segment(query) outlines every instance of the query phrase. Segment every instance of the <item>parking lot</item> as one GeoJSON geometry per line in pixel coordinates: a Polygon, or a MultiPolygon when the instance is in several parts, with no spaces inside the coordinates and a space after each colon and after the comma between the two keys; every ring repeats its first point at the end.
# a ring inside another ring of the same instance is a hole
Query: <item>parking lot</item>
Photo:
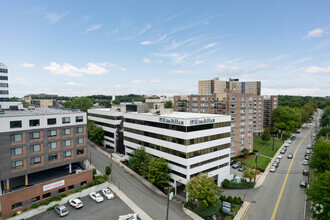
{"type": "Polygon", "coordinates": [[[76,210],[67,203],[65,205],[69,212],[68,216],[63,217],[59,217],[54,210],[45,212],[41,214],[35,216],[29,219],[41,220],[58,219],[67,218],[71,220],[78,220],[91,219],[95,220],[102,219],[109,219],[114,220],[118,219],[118,216],[128,214],[133,212],[122,200],[115,195],[115,198],[111,200],[106,199],[100,191],[100,193],[104,198],[103,202],[98,203],[93,200],[88,196],[80,198],[84,205],[82,208],[76,210]]]}

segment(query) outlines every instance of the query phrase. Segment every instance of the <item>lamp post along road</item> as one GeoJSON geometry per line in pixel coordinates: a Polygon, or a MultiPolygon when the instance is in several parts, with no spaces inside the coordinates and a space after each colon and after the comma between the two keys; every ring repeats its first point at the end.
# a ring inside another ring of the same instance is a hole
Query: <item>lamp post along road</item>
{"type": "Polygon", "coordinates": [[[173,196],[173,192],[170,192],[171,191],[171,187],[168,187],[168,191],[169,189],[168,193],[169,191],[168,195],[167,206],[166,219],[167,220],[168,220],[169,206],[169,201],[172,200],[173,196]]]}

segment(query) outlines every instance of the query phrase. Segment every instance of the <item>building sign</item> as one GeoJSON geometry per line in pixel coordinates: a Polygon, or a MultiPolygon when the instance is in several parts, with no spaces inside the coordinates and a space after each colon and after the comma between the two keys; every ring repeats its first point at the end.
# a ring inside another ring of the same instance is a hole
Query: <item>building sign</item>
{"type": "Polygon", "coordinates": [[[222,212],[227,214],[230,215],[231,213],[231,203],[223,201],[222,208],[223,206],[222,212]]]}
{"type": "Polygon", "coordinates": [[[43,191],[47,191],[58,187],[63,186],[65,185],[65,181],[63,180],[49,184],[43,186],[43,191]]]}
{"type": "Polygon", "coordinates": [[[170,118],[164,118],[160,117],[159,120],[160,122],[174,124],[180,125],[184,125],[184,121],[176,119],[170,118]]]}
{"type": "Polygon", "coordinates": [[[215,119],[207,118],[202,119],[190,120],[190,125],[196,125],[210,123],[214,123],[215,121],[215,119]]]}

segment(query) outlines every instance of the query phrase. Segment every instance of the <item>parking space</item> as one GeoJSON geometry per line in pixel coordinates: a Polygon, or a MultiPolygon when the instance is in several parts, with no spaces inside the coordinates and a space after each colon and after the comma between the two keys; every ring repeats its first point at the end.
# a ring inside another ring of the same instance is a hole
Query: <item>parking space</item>
{"type": "Polygon", "coordinates": [[[110,200],[106,199],[101,192],[99,192],[104,198],[103,202],[98,203],[93,200],[88,196],[79,199],[84,203],[82,208],[76,210],[67,203],[63,205],[65,205],[69,212],[68,216],[63,217],[59,217],[54,210],[45,212],[29,219],[33,220],[41,220],[58,219],[67,218],[71,220],[76,220],[91,219],[95,220],[102,219],[118,219],[118,216],[128,214],[133,212],[122,200],[115,195],[115,198],[110,200]]]}

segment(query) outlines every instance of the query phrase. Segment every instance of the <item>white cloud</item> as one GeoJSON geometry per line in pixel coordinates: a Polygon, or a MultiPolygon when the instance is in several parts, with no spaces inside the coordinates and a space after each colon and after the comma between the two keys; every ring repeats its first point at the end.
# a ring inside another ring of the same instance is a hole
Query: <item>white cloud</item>
{"type": "Polygon", "coordinates": [[[134,80],[130,82],[134,84],[144,83],[146,81],[142,80],[134,80]]]}
{"type": "Polygon", "coordinates": [[[205,62],[205,60],[198,60],[196,61],[195,61],[193,65],[197,65],[201,64],[205,62]]]}
{"type": "Polygon", "coordinates": [[[63,13],[46,13],[45,15],[51,25],[52,24],[59,22],[61,19],[69,14],[70,13],[67,12],[63,13]]]}
{"type": "Polygon", "coordinates": [[[150,80],[150,83],[158,83],[162,82],[158,79],[154,79],[150,80]]]}
{"type": "Polygon", "coordinates": [[[174,70],[170,70],[169,73],[176,74],[180,74],[188,72],[186,71],[188,70],[176,69],[172,69],[174,70]]]}
{"type": "Polygon", "coordinates": [[[156,54],[152,54],[159,57],[165,57],[172,58],[174,63],[183,63],[185,59],[188,55],[189,54],[184,53],[186,54],[172,53],[167,53],[163,54],[159,53],[154,53],[156,54]]]}
{"type": "Polygon", "coordinates": [[[143,61],[145,63],[151,63],[151,60],[147,58],[144,58],[143,61]]]}
{"type": "Polygon", "coordinates": [[[215,46],[218,44],[215,42],[213,43],[211,43],[206,45],[200,49],[198,50],[202,50],[210,48],[215,46]]]}
{"type": "Polygon", "coordinates": [[[302,71],[306,73],[314,74],[325,73],[330,73],[330,66],[324,67],[314,66],[310,66],[312,67],[303,68],[302,71]]]}
{"type": "Polygon", "coordinates": [[[163,40],[168,36],[166,34],[164,35],[159,39],[153,42],[147,41],[140,42],[141,45],[149,45],[161,42],[163,40]]]}
{"type": "Polygon", "coordinates": [[[146,24],[144,29],[140,32],[140,36],[141,35],[145,32],[151,28],[152,28],[152,25],[148,24],[146,24]]]}
{"type": "Polygon", "coordinates": [[[238,70],[238,67],[233,65],[229,66],[231,65],[226,65],[220,64],[216,66],[218,67],[216,68],[221,69],[225,69],[238,70]]]}
{"type": "Polygon", "coordinates": [[[24,63],[19,66],[27,68],[32,68],[36,66],[34,65],[36,64],[24,63]]]}
{"type": "Polygon", "coordinates": [[[87,29],[86,30],[84,33],[89,33],[87,32],[95,31],[99,29],[104,25],[102,24],[95,24],[91,26],[87,29]]]}
{"type": "Polygon", "coordinates": [[[116,83],[115,88],[121,88],[123,86],[119,84],[117,84],[116,83]]]}
{"type": "Polygon", "coordinates": [[[52,62],[48,65],[50,66],[45,66],[44,69],[50,71],[52,74],[57,75],[74,76],[74,77],[78,76],[82,76],[83,74],[98,75],[104,74],[108,72],[108,70],[101,66],[101,65],[93,63],[88,63],[86,68],[79,68],[67,63],[65,63],[62,65],[59,64],[55,62],[52,62]]]}
{"type": "Polygon", "coordinates": [[[316,37],[322,37],[324,35],[328,33],[326,32],[322,29],[321,28],[317,28],[308,32],[308,34],[302,39],[306,39],[316,37]]]}
{"type": "Polygon", "coordinates": [[[67,82],[66,85],[70,86],[74,86],[78,84],[79,83],[73,82],[67,82]]]}
{"type": "Polygon", "coordinates": [[[257,64],[255,68],[259,69],[266,68],[270,65],[264,64],[257,64]]]}

